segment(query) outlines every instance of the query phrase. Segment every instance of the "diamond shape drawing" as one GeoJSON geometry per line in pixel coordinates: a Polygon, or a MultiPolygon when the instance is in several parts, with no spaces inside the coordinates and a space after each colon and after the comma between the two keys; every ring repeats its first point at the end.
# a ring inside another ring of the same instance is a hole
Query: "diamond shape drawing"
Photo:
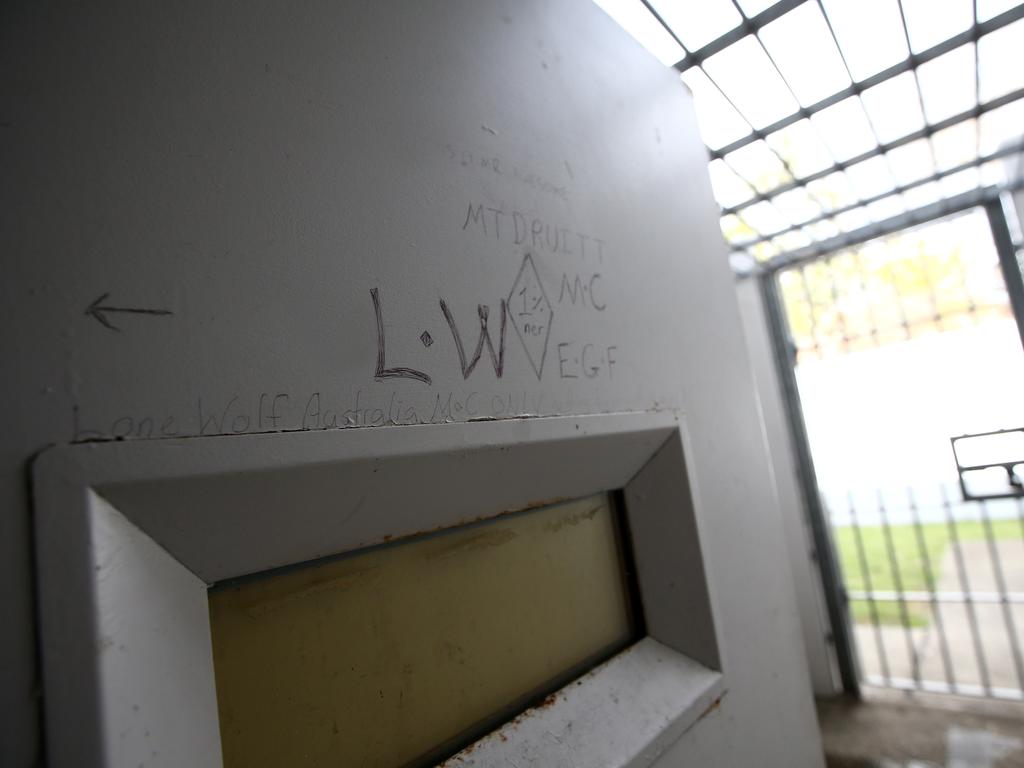
{"type": "Polygon", "coordinates": [[[538,379],[541,379],[553,318],[553,309],[542,284],[531,255],[526,254],[506,304],[506,309],[509,319],[521,341],[538,379]]]}

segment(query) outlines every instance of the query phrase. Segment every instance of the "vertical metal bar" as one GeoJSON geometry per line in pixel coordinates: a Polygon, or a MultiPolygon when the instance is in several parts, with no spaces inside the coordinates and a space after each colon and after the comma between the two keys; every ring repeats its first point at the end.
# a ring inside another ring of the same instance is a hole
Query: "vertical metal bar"
{"type": "MultiPolygon", "coordinates": [[[[917,251],[917,261],[921,269],[921,273],[927,290],[929,302],[932,312],[932,319],[935,325],[937,331],[942,332],[942,318],[939,306],[937,293],[928,266],[927,255],[925,251],[919,248],[917,251]]],[[[943,226],[940,222],[938,226],[943,226]]],[[[902,237],[906,237],[905,233],[902,237]]]]}
{"type": "Polygon", "coordinates": [[[941,612],[941,608],[936,596],[937,586],[935,582],[933,568],[927,548],[923,527],[921,523],[916,500],[912,488],[908,486],[907,490],[909,506],[923,568],[926,588],[930,596],[931,607],[939,639],[940,651],[947,683],[951,692],[955,691],[956,685],[949,647],[941,612]]]}
{"type": "Polygon", "coordinates": [[[887,513],[882,492],[878,490],[878,509],[884,538],[897,598],[901,622],[904,633],[913,678],[917,687],[921,688],[921,681],[918,654],[913,641],[904,588],[887,513]]]}
{"type": "MultiPolygon", "coordinates": [[[[769,61],[797,105],[803,106],[792,86],[780,69],[775,59],[768,50],[760,36],[759,32],[755,31],[753,36],[758,45],[769,61]]],[[[771,149],[782,162],[785,169],[795,182],[799,177],[792,166],[789,159],[783,157],[781,152],[777,152],[771,149]]],[[[732,4],[741,17],[743,24],[749,24],[750,20],[737,0],[731,0],[732,4]]],[[[808,198],[812,200],[818,208],[818,212],[822,214],[822,207],[814,196],[808,194],[808,198]]],[[[835,158],[826,143],[822,140],[822,144],[834,162],[835,158]]],[[[820,133],[817,128],[811,125],[816,134],[821,139],[820,133]]]]}
{"type": "Polygon", "coordinates": [[[843,689],[849,695],[859,697],[860,687],[848,614],[844,606],[844,597],[840,570],[829,535],[797,388],[790,341],[778,291],[776,273],[765,273],[758,277],[772,341],[777,373],[783,394],[795,454],[799,480],[820,570],[827,613],[843,689]]]}
{"type": "Polygon", "coordinates": [[[872,286],[869,285],[869,280],[867,271],[864,265],[864,261],[863,252],[861,247],[856,247],[852,252],[856,260],[858,272],[858,278],[861,288],[861,293],[865,298],[870,326],[870,337],[874,345],[878,347],[879,341],[879,326],[872,300],[873,296],[872,286]]]}
{"type": "Polygon", "coordinates": [[[940,486],[943,507],[949,532],[961,589],[964,599],[965,609],[968,615],[970,629],[982,685],[986,695],[992,695],[989,673],[980,636],[975,608],[971,593],[962,550],[949,498],[944,486],[940,486]]]}
{"type": "MultiPolygon", "coordinates": [[[[752,121],[747,118],[731,98],[706,70],[704,66],[704,59],[700,59],[698,64],[699,68],[743,120],[754,130],[752,121]]],[[[775,69],[783,83],[799,106],[799,102],[789,83],[785,78],[755,31],[754,38],[775,69]]],[[[766,147],[776,156],[791,179],[795,181],[797,177],[788,160],[782,154],[765,141],[766,147]]],[[[646,0],[641,0],[661,24],[667,29],[675,40],[682,46],[682,43],[661,17],[646,0]]],[[[750,21],[736,0],[731,1],[741,18],[741,26],[749,25],[750,21]]],[[[748,179],[737,173],[738,176],[759,192],[754,184],[748,179]]],[[[687,49],[683,46],[684,53],[687,49]]]]}
{"type": "Polygon", "coordinates": [[[957,249],[956,254],[956,258],[959,269],[960,282],[968,301],[968,312],[972,323],[976,323],[980,320],[977,315],[977,305],[970,287],[969,270],[961,250],[957,249]]]}
{"type": "MultiPolygon", "coordinates": [[[[810,330],[815,352],[820,359],[823,355],[821,346],[819,339],[816,305],[811,295],[805,267],[799,267],[796,271],[798,272],[801,283],[802,290],[807,303],[811,326],[810,330]]],[[[789,361],[790,367],[795,363],[795,358],[789,361]]],[[[789,333],[784,337],[789,341],[789,333]]]]}
{"type": "Polygon", "coordinates": [[[1006,216],[999,199],[986,203],[985,208],[999,260],[1001,272],[1006,285],[1010,305],[1016,321],[1023,348],[1024,346],[1024,282],[1017,260],[1006,216]]]}
{"type": "MultiPolygon", "coordinates": [[[[820,12],[826,24],[845,71],[851,83],[856,82],[854,78],[847,59],[840,45],[830,18],[825,10],[822,0],[816,0],[820,12]]],[[[872,119],[859,95],[862,91],[855,88],[855,93],[868,124],[877,149],[881,146],[882,142],[872,119]]],[[[898,181],[895,177],[888,155],[882,154],[884,160],[894,186],[898,186],[898,181]]],[[[864,204],[864,199],[857,190],[853,190],[859,203],[864,204]]],[[[823,139],[819,130],[815,127],[819,139],[823,139]]],[[[924,116],[922,104],[922,118],[924,116]]],[[[830,148],[828,153],[832,155],[830,148]]],[[[827,142],[822,142],[827,146],[827,142]]],[[[900,10],[902,15],[902,6],[900,10]]]]}
{"type": "Polygon", "coordinates": [[[651,15],[658,21],[661,26],[673,39],[683,52],[684,58],[680,61],[684,61],[686,57],[690,55],[690,52],[672,28],[664,19],[661,15],[648,0],[640,0],[651,15]]]}
{"type": "MultiPolygon", "coordinates": [[[[974,68],[974,78],[975,102],[976,107],[981,105],[980,90],[980,79],[979,50],[978,41],[975,39],[973,60],[974,68]]],[[[980,157],[981,151],[981,144],[980,121],[975,121],[975,155],[980,157]]],[[[973,28],[978,29],[978,0],[974,0],[972,4],[973,18],[973,28]]],[[[915,67],[915,78],[917,71],[915,67]]]]}
{"type": "MultiPolygon", "coordinates": [[[[923,120],[927,123],[927,115],[917,66],[913,66],[910,70],[914,79],[916,99],[923,120]]],[[[909,29],[902,0],[898,0],[898,6],[904,38],[909,55],[914,55],[909,34],[909,29]]],[[[928,141],[929,151],[935,171],[938,172],[938,163],[934,145],[929,136],[928,141]]],[[[974,23],[977,24],[976,1],[974,23]]],[[[978,91],[975,86],[976,96],[978,91]]]]}
{"type": "Polygon", "coordinates": [[[860,527],[852,494],[848,494],[849,509],[860,570],[866,593],[869,612],[883,679],[887,685],[891,685],[891,675],[884,640],[882,635],[877,605],[874,595],[873,581],[871,577],[860,527]]]}
{"type": "Polygon", "coordinates": [[[850,352],[850,339],[846,321],[846,316],[845,311],[840,308],[844,306],[839,295],[839,290],[835,275],[835,256],[832,255],[822,260],[823,267],[827,270],[831,287],[831,296],[833,305],[836,309],[835,316],[843,344],[843,352],[850,352]]]}
{"type": "Polygon", "coordinates": [[[896,272],[893,266],[893,259],[889,254],[888,242],[886,245],[886,251],[885,266],[888,271],[895,301],[899,316],[900,322],[904,330],[906,339],[910,339],[912,335],[904,304],[904,300],[897,281],[896,272]]]}
{"type": "Polygon", "coordinates": [[[1024,692],[1024,665],[1012,607],[1009,602],[1004,575],[986,503],[981,501],[979,507],[997,589],[1000,599],[1005,625],[1020,689],[1024,692]]]}

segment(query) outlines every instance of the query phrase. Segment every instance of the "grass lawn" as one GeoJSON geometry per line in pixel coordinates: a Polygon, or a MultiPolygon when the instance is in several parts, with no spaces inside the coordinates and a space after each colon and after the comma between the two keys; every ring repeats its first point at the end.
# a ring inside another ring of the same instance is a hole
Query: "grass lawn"
{"type": "MultiPolygon", "coordinates": [[[[912,525],[890,525],[892,545],[904,591],[926,591],[938,585],[943,575],[940,571],[950,543],[949,527],[944,523],[922,524],[920,537],[912,525]],[[929,584],[922,548],[926,554],[933,582],[929,584]]],[[[866,526],[859,529],[872,589],[878,591],[896,589],[885,533],[881,526],[866,526]]],[[[847,589],[866,590],[867,586],[858,551],[855,528],[851,527],[833,528],[833,536],[838,550],[847,589]]],[[[981,521],[961,521],[956,523],[957,536],[961,542],[985,539],[985,530],[981,521]]],[[[996,520],[991,522],[995,539],[1020,539],[1022,533],[1019,520],[996,520]]],[[[928,603],[907,603],[907,612],[912,626],[926,626],[931,618],[931,609],[928,603]]],[[[875,602],[879,620],[883,624],[900,624],[900,605],[896,602],[875,602]]],[[[855,600],[850,603],[853,619],[858,622],[870,622],[872,616],[867,601],[855,600]]],[[[971,566],[968,562],[967,569],[970,578],[971,566]]]]}

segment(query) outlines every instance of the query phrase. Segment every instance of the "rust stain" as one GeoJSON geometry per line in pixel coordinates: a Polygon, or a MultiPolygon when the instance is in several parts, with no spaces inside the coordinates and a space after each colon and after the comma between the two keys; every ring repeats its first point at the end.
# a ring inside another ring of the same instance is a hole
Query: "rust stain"
{"type": "Polygon", "coordinates": [[[573,500],[573,497],[559,496],[546,499],[535,501],[515,510],[510,510],[510,512],[531,510],[561,503],[573,500]]]}
{"type": "MultiPolygon", "coordinates": [[[[506,743],[510,736],[520,724],[532,716],[553,706],[564,696],[564,689],[551,693],[538,703],[522,712],[491,733],[484,736],[437,767],[440,768],[453,768],[458,765],[466,764],[463,762],[478,749],[483,747],[491,741],[496,739],[506,743]]],[[[723,691],[702,713],[698,718],[697,722],[719,708],[727,691],[723,691]]],[[[585,681],[610,662],[606,662],[575,681],[576,686],[582,685],[585,681]]],[[[619,655],[633,652],[637,646],[633,645],[621,651],[619,655]]],[[[569,722],[566,727],[571,730],[573,723],[569,722]]],[[[471,761],[469,765],[476,765],[475,761],[471,761]]]]}
{"type": "Polygon", "coordinates": [[[545,531],[556,532],[567,526],[574,526],[585,520],[591,520],[599,511],[603,510],[605,505],[601,504],[585,512],[574,513],[560,520],[547,523],[544,527],[545,531]]]}
{"type": "MultiPolygon", "coordinates": [[[[508,515],[524,512],[574,500],[574,497],[558,496],[539,500],[494,514],[485,514],[470,518],[465,518],[452,523],[414,531],[408,533],[384,535],[377,543],[385,544],[426,535],[439,533],[486,521],[497,520],[508,515]]],[[[365,546],[371,546],[373,542],[361,545],[355,549],[365,546]]]]}
{"type": "Polygon", "coordinates": [[[356,571],[344,574],[332,579],[315,583],[296,590],[281,597],[259,601],[245,608],[245,614],[254,620],[287,607],[294,603],[313,596],[329,592],[346,590],[372,576],[376,576],[377,565],[356,571]]]}
{"type": "Polygon", "coordinates": [[[475,536],[445,545],[437,550],[426,554],[425,559],[429,561],[440,558],[444,558],[475,550],[481,550],[503,545],[517,536],[516,532],[509,530],[499,530],[479,534],[475,536]]]}
{"type": "Polygon", "coordinates": [[[540,710],[549,708],[554,705],[557,701],[557,695],[553,693],[547,696],[543,701],[531,708],[533,710],[540,710]]]}
{"type": "Polygon", "coordinates": [[[483,737],[440,765],[439,768],[444,768],[448,766],[453,766],[461,762],[479,748],[496,739],[507,743],[510,734],[519,724],[541,711],[549,708],[556,704],[560,697],[560,692],[554,692],[545,697],[542,701],[519,714],[514,718],[506,723],[497,730],[483,737]]]}
{"type": "Polygon", "coordinates": [[[697,723],[720,708],[722,700],[726,694],[724,692],[719,696],[701,713],[697,719],[697,723]]]}

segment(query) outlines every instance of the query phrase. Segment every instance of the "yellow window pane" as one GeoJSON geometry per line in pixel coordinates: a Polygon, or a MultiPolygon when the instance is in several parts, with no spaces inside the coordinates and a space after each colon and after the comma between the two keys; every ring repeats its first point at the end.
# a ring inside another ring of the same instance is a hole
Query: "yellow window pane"
{"type": "Polygon", "coordinates": [[[219,586],[210,591],[211,627],[225,767],[429,765],[464,745],[636,639],[617,518],[608,495],[600,495],[371,549],[338,559],[219,586]]]}

